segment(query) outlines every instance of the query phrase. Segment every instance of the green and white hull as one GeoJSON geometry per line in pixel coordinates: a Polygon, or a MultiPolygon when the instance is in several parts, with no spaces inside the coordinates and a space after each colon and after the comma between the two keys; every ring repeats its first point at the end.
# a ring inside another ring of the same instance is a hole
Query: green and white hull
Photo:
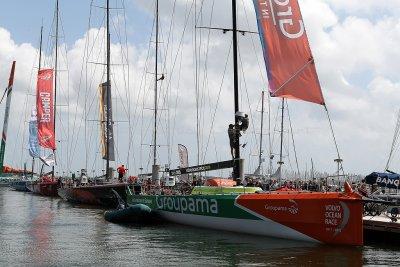
{"type": "MultiPolygon", "coordinates": [[[[145,204],[155,213],[164,220],[175,223],[199,227],[256,235],[312,242],[353,244],[357,245],[362,244],[362,212],[355,211],[353,215],[349,212],[355,208],[348,205],[357,205],[353,198],[349,204],[342,201],[337,202],[338,212],[330,215],[342,218],[331,222],[331,228],[327,223],[327,219],[315,220],[308,220],[307,212],[316,213],[304,208],[305,213],[302,212],[304,199],[297,199],[294,195],[283,198],[279,197],[272,199],[266,194],[248,194],[226,194],[204,195],[134,195],[128,188],[127,199],[129,205],[145,204]],[[347,233],[347,228],[356,229],[361,229],[361,238],[359,230],[350,238],[341,238],[342,234],[347,233]],[[260,211],[253,205],[263,207],[267,212],[260,211]],[[322,233],[315,232],[315,228],[322,233]]],[[[325,206],[330,206],[331,198],[325,206]]]]}

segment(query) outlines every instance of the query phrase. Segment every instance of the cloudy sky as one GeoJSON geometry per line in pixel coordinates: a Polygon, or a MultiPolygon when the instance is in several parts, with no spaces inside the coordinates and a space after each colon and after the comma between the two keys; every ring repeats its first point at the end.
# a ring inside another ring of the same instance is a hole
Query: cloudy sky
{"type": "MultiPolygon", "coordinates": [[[[324,94],[330,112],[345,172],[365,174],[374,170],[383,170],[387,161],[399,108],[400,84],[398,73],[400,61],[400,21],[397,15],[400,11],[400,2],[396,0],[377,1],[373,0],[299,0],[324,94]]],[[[166,77],[159,85],[159,145],[158,160],[160,164],[178,165],[177,143],[188,146],[190,163],[205,162],[230,159],[226,127],[233,119],[231,34],[218,31],[194,30],[195,26],[230,27],[230,0],[160,0],[161,25],[160,62],[159,69],[166,77]],[[200,148],[197,154],[197,134],[200,148]]],[[[104,62],[104,12],[100,7],[104,1],[60,0],[62,27],[59,50],[61,54],[57,137],[59,141],[58,172],[73,171],[84,168],[100,173],[103,165],[99,152],[97,85],[104,81],[104,68],[98,64],[104,62]]],[[[116,164],[126,163],[134,175],[140,167],[149,172],[151,164],[150,149],[152,117],[154,59],[153,0],[112,0],[112,28],[113,96],[117,159],[116,164]]],[[[3,2],[0,20],[0,82],[6,86],[12,59],[17,61],[16,78],[5,163],[19,167],[30,160],[26,152],[27,122],[34,99],[33,95],[38,55],[40,25],[44,25],[45,67],[51,67],[53,63],[52,27],[55,4],[53,0],[28,1],[17,0],[3,2]]],[[[287,170],[296,170],[294,147],[295,147],[300,170],[310,169],[311,158],[319,171],[334,172],[336,154],[325,111],[321,106],[289,100],[285,123],[285,166],[287,170]]],[[[260,92],[268,88],[258,36],[247,34],[239,37],[241,110],[250,114],[251,124],[242,142],[247,144],[241,153],[246,159],[248,173],[256,168],[260,127],[260,92]]],[[[280,99],[265,99],[269,104],[265,118],[264,154],[278,153],[277,116],[280,99]],[[271,122],[268,130],[268,116],[271,122]]],[[[257,29],[252,0],[238,0],[239,28],[253,32],[257,29]]],[[[395,155],[390,166],[394,171],[400,168],[400,157],[395,155]]],[[[3,102],[0,108],[2,117],[4,106],[3,102]]]]}

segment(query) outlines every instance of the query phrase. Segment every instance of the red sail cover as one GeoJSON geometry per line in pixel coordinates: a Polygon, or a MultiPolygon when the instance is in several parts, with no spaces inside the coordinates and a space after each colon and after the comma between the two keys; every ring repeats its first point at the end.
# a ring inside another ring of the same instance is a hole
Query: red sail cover
{"type": "Polygon", "coordinates": [[[38,134],[39,145],[45,148],[54,149],[56,148],[55,143],[54,120],[54,111],[53,88],[53,69],[43,69],[38,72],[37,89],[36,101],[37,107],[38,134]]]}
{"type": "Polygon", "coordinates": [[[253,0],[257,16],[258,26],[260,34],[268,76],[271,96],[297,99],[324,105],[324,100],[316,71],[312,54],[309,45],[300,10],[299,5],[297,0],[253,0]]]}

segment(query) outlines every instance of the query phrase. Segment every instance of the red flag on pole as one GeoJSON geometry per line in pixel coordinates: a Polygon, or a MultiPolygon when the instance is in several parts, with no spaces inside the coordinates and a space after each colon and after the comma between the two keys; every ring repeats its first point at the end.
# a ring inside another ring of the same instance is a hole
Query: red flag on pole
{"type": "Polygon", "coordinates": [[[253,0],[257,16],[258,26],[260,34],[268,76],[271,96],[280,97],[302,100],[324,105],[324,101],[313,58],[309,45],[299,5],[297,0],[253,0]]]}
{"type": "Polygon", "coordinates": [[[53,87],[53,69],[43,69],[38,72],[36,103],[37,105],[38,135],[39,145],[45,148],[54,149],[56,148],[55,144],[54,117],[54,110],[53,87]]]}

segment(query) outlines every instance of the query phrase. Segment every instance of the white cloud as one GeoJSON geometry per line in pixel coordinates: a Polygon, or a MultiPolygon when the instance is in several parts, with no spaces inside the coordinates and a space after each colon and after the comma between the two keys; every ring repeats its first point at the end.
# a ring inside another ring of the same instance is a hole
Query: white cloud
{"type": "MultiPolygon", "coordinates": [[[[373,170],[381,170],[384,166],[391,141],[400,95],[400,82],[398,76],[400,53],[396,47],[400,40],[400,21],[392,10],[399,8],[399,1],[369,1],[301,0],[301,7],[324,92],[333,120],[336,135],[346,171],[366,173],[373,170]]],[[[174,30],[168,52],[163,51],[161,57],[165,65],[166,78],[162,83],[160,95],[170,98],[160,98],[161,107],[168,102],[170,107],[171,129],[175,129],[172,147],[172,167],[177,164],[175,149],[177,143],[187,144],[191,153],[190,162],[196,163],[196,107],[194,83],[193,32],[193,19],[189,19],[185,34],[180,44],[187,16],[191,6],[191,1],[177,1],[173,24],[174,30]]],[[[102,61],[104,57],[104,42],[97,42],[89,58],[85,54],[85,41],[88,36],[93,40],[98,33],[101,41],[102,30],[93,28],[70,47],[66,47],[69,65],[69,110],[60,108],[64,117],[69,113],[69,132],[73,140],[78,133],[80,138],[70,151],[71,169],[80,169],[85,159],[85,144],[89,149],[88,155],[89,169],[102,167],[98,153],[98,124],[88,123],[89,140],[86,145],[83,139],[83,119],[85,94],[93,107],[90,119],[96,119],[97,97],[96,87],[104,78],[103,66],[90,64],[88,70],[90,83],[86,83],[85,76],[81,77],[86,61],[102,61]]],[[[145,75],[144,66],[148,67],[148,73],[153,71],[153,51],[148,55],[146,43],[128,43],[129,73],[129,87],[124,77],[128,70],[121,67],[113,67],[116,102],[115,111],[121,120],[127,120],[124,110],[130,106],[132,118],[131,128],[134,140],[129,159],[132,173],[138,172],[140,158],[146,159],[150,148],[140,145],[151,142],[151,110],[144,110],[146,120],[142,131],[141,112],[143,100],[146,108],[151,108],[153,99],[153,83],[151,74],[145,75]]],[[[336,155],[325,114],[323,108],[305,103],[289,101],[290,108],[301,169],[313,158],[318,169],[332,172],[336,169],[333,160],[336,155]]],[[[207,67],[207,82],[203,88],[204,64],[208,31],[202,31],[202,40],[200,72],[201,94],[201,141],[203,152],[208,140],[214,110],[218,97],[230,44],[230,32],[225,35],[218,31],[211,31],[207,67]]],[[[248,113],[251,107],[254,118],[253,123],[255,131],[259,132],[259,104],[261,89],[266,88],[262,54],[257,35],[240,36],[240,52],[243,62],[246,85],[240,73],[242,109],[248,113]]],[[[30,76],[38,53],[33,44],[16,44],[7,30],[0,28],[0,62],[10,62],[13,58],[17,58],[16,92],[13,101],[13,114],[18,114],[18,123],[23,121],[25,88],[35,88],[30,76]]],[[[231,58],[229,58],[209,146],[205,162],[230,158],[226,128],[233,119],[231,58]]],[[[230,27],[230,8],[220,1],[215,1],[214,19],[211,26],[220,27],[230,27]]],[[[116,123],[120,161],[126,161],[128,146],[128,123],[116,123]]],[[[240,28],[255,30],[256,26],[251,1],[246,1],[246,10],[239,9],[240,28]]],[[[170,4],[162,2],[163,50],[168,46],[169,14],[173,11],[170,4]]],[[[249,143],[242,155],[248,156],[257,152],[257,139],[251,129],[243,140],[249,143]]],[[[161,112],[160,144],[167,144],[167,110],[161,112]]],[[[22,147],[22,126],[12,120],[9,137],[20,128],[18,140],[9,139],[12,146],[22,147]]],[[[121,63],[125,59],[118,56],[122,49],[114,40],[112,45],[113,63],[121,63]]],[[[153,7],[150,1],[138,1],[138,5],[151,16],[153,7]]],[[[204,10],[202,25],[208,25],[211,5],[208,1],[204,10]]],[[[160,163],[167,163],[166,148],[160,147],[160,163]]],[[[9,69],[1,67],[0,78],[5,83],[9,69]]],[[[272,111],[274,120],[279,101],[272,98],[272,111]]],[[[6,155],[8,163],[21,164],[21,160],[13,154],[11,161],[6,155]]],[[[67,94],[68,76],[63,73],[61,78],[67,94]]],[[[250,157],[251,165],[254,169],[256,157],[250,157]]],[[[67,124],[61,136],[68,137],[67,124]]]]}

